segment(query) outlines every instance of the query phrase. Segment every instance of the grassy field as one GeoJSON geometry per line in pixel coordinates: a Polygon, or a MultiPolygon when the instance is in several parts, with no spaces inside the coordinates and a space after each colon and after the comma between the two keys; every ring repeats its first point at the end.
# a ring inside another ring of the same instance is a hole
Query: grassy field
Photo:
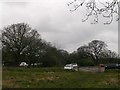
{"type": "Polygon", "coordinates": [[[0,65],[0,89],[2,89],[2,67],[0,65]]]}
{"type": "Polygon", "coordinates": [[[89,72],[77,71],[79,72],[73,71],[66,71],[61,68],[30,68],[20,67],[16,68],[10,67],[9,68],[5,67],[3,69],[2,84],[3,88],[118,88],[119,84],[118,74],[118,70],[110,70],[103,72],[105,73],[93,72],[89,72]]]}

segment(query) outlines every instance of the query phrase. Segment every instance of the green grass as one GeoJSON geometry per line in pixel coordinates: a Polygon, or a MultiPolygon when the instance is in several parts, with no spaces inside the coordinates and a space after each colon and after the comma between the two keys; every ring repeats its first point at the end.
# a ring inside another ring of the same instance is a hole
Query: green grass
{"type": "Polygon", "coordinates": [[[16,68],[12,67],[4,67],[3,70],[2,82],[3,88],[117,88],[119,86],[118,75],[118,70],[110,70],[103,72],[105,73],[93,72],[85,72],[77,71],[79,72],[70,71],[66,71],[62,69],[64,68],[30,68],[20,67],[16,68]]]}
{"type": "Polygon", "coordinates": [[[0,65],[0,90],[2,87],[2,67],[0,65]]]}

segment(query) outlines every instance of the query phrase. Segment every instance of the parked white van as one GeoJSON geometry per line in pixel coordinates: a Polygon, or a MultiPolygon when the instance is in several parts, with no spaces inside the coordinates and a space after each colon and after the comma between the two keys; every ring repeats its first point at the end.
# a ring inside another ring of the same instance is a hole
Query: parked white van
{"type": "Polygon", "coordinates": [[[29,65],[25,62],[21,62],[19,66],[27,66],[29,65]]]}

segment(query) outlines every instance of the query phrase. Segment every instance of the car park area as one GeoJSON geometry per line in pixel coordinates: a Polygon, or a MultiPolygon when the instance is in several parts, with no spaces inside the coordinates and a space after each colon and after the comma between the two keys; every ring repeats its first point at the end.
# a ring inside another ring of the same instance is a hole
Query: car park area
{"type": "Polygon", "coordinates": [[[120,69],[120,64],[105,64],[105,69],[120,69]]]}

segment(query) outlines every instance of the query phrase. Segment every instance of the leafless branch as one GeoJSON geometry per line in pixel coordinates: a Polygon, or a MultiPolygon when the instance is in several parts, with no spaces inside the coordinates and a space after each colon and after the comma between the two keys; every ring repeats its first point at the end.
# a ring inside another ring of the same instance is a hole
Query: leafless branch
{"type": "Polygon", "coordinates": [[[88,13],[87,11],[86,18],[81,20],[84,22],[88,20],[90,16],[94,16],[95,17],[93,21],[94,21],[94,25],[96,23],[98,23],[99,15],[102,15],[103,18],[109,18],[110,20],[105,22],[104,24],[111,24],[114,18],[114,15],[118,16],[117,17],[116,21],[120,20],[119,19],[119,8],[120,10],[119,1],[117,0],[113,0],[112,2],[106,1],[108,2],[102,2],[99,0],[98,1],[97,3],[97,0],[90,0],[86,2],[85,1],[87,0],[73,0],[73,1],[68,3],[68,6],[72,6],[72,9],[69,10],[72,12],[76,11],[79,7],[80,7],[84,5],[86,6],[88,13]],[[101,7],[99,7],[98,4],[101,5],[103,6],[101,7]]]}

